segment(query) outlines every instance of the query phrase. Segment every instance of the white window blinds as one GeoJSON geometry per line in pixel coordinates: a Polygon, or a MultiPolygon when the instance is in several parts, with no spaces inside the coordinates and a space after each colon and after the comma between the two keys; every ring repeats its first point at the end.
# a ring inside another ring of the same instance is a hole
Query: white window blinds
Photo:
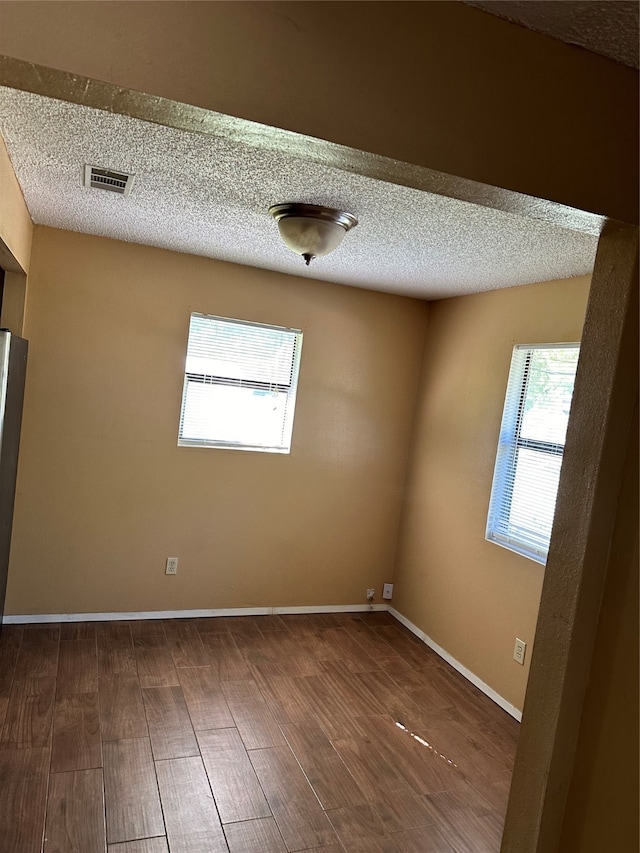
{"type": "Polygon", "coordinates": [[[568,421],[579,351],[578,343],[540,346],[516,346],[513,352],[499,442],[487,524],[486,538],[544,564],[547,558],[568,421]]]}
{"type": "Polygon", "coordinates": [[[302,336],[299,330],[264,325],[194,313],[191,317],[188,342],[178,445],[220,447],[288,453],[290,449],[302,336]]]}

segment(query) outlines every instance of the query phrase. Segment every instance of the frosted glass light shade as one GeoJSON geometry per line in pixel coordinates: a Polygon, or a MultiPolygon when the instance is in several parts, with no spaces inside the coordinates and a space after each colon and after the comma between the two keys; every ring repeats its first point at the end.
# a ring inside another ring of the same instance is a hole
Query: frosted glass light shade
{"type": "Polygon", "coordinates": [[[338,247],[347,231],[358,222],[350,213],[319,206],[299,204],[282,204],[273,206],[268,210],[276,220],[284,243],[293,251],[303,256],[308,265],[312,258],[326,255],[338,247]]]}
{"type": "Polygon", "coordinates": [[[346,232],[341,225],[325,220],[312,219],[294,216],[281,218],[278,224],[281,237],[287,246],[298,254],[310,254],[316,257],[325,255],[337,248],[341,242],[346,232]]]}

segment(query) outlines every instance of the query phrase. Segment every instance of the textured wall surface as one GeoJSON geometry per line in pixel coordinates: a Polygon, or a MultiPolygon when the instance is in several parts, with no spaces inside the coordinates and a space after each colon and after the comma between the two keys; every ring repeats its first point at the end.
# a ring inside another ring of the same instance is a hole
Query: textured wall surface
{"type": "Polygon", "coordinates": [[[603,601],[594,656],[578,742],[577,756],[564,821],[561,849],[564,853],[598,853],[604,850],[633,851],[638,849],[639,836],[638,821],[638,569],[638,412],[637,407],[630,437],[625,478],[621,494],[620,509],[611,551],[608,582],[603,601]],[[616,780],[616,785],[607,784],[607,780],[616,780]]]}

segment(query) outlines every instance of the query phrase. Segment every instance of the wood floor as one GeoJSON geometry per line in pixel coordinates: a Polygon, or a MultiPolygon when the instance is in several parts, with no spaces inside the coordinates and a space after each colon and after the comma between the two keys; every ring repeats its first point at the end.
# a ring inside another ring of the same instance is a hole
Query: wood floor
{"type": "Polygon", "coordinates": [[[0,637],[0,848],[3,853],[252,853],[453,853],[498,852],[519,725],[385,613],[245,617],[157,621],[5,626],[0,637]]]}

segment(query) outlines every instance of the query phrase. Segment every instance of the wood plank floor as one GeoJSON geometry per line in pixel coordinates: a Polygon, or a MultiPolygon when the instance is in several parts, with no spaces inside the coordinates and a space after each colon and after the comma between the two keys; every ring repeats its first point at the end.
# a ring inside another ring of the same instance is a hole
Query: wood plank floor
{"type": "Polygon", "coordinates": [[[366,613],[17,626],[5,626],[0,635],[0,847],[3,853],[389,853],[498,853],[519,725],[386,613],[366,613]]]}

